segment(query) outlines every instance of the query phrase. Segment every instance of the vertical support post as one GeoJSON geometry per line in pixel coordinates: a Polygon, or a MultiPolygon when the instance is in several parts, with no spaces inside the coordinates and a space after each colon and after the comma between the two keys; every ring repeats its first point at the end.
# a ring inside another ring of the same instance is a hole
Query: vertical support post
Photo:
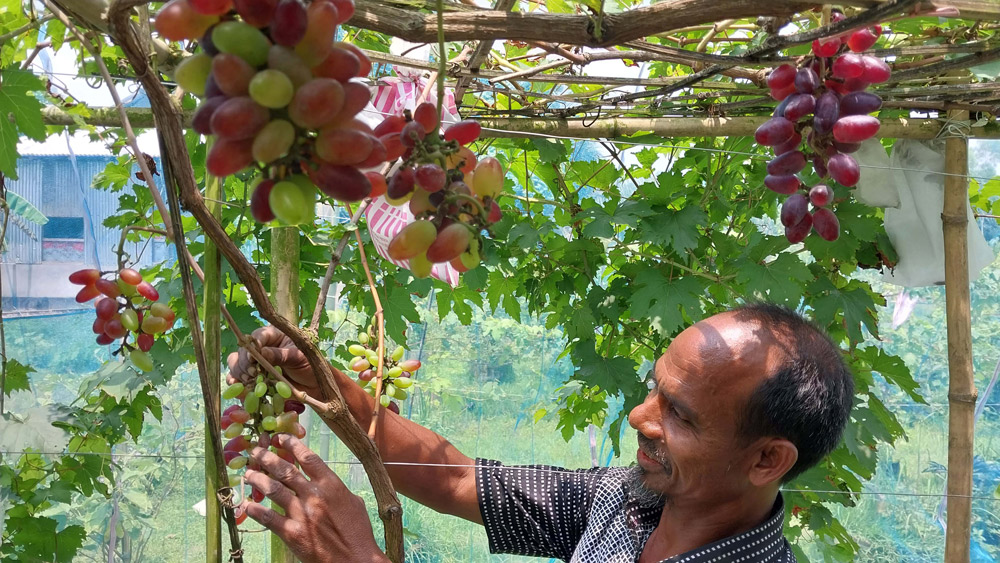
{"type": "MultiPolygon", "coordinates": [[[[206,373],[213,404],[205,406],[218,412],[221,407],[220,387],[221,329],[221,318],[220,305],[222,288],[220,279],[221,273],[220,255],[217,247],[209,238],[205,236],[204,265],[204,338],[205,356],[207,360],[206,373]]],[[[206,523],[206,563],[221,563],[221,511],[217,496],[220,485],[217,468],[208,461],[216,459],[210,434],[212,431],[206,417],[205,427],[206,437],[205,443],[206,523]]],[[[206,185],[206,204],[213,216],[220,219],[223,196],[222,181],[218,178],[209,176],[206,185]]]]}
{"type": "MultiPolygon", "coordinates": [[[[947,138],[945,149],[946,170],[944,199],[942,217],[945,254],[945,278],[949,370],[949,426],[947,492],[947,522],[945,556],[945,563],[969,563],[970,557],[971,508],[974,414],[976,398],[972,357],[971,318],[967,236],[968,222],[968,140],[960,137],[947,138]]],[[[948,115],[950,120],[968,120],[968,112],[952,110],[948,115]]]]}
{"type": "MultiPolygon", "coordinates": [[[[299,278],[300,250],[300,233],[297,226],[271,228],[271,299],[278,313],[294,324],[298,324],[299,298],[300,289],[299,278]]],[[[294,556],[277,535],[271,534],[271,563],[295,563],[294,556]]],[[[280,512],[281,508],[272,503],[272,508],[280,512]]]]}

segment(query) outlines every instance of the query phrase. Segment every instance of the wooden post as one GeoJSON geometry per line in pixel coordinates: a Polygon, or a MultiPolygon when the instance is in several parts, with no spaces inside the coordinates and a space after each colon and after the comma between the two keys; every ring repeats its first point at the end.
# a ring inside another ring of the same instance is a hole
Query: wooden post
{"type": "MultiPolygon", "coordinates": [[[[294,324],[299,323],[298,306],[300,289],[299,280],[300,248],[300,235],[298,226],[272,227],[271,234],[271,299],[278,313],[294,324]]],[[[295,563],[294,556],[277,535],[271,534],[271,563],[295,563]]],[[[280,508],[272,502],[272,508],[280,513],[280,508]]]]}
{"type": "MultiPolygon", "coordinates": [[[[973,371],[967,229],[968,225],[968,146],[967,139],[960,137],[949,137],[945,147],[946,167],[945,188],[942,218],[945,253],[945,276],[949,373],[949,437],[947,495],[947,522],[945,556],[945,563],[968,563],[970,558],[971,509],[974,413],[976,394],[973,371]]],[[[969,120],[969,113],[961,111],[951,111],[948,116],[952,120],[969,120]]]]}
{"type": "MultiPolygon", "coordinates": [[[[220,386],[220,351],[221,323],[220,302],[221,298],[220,263],[220,256],[216,245],[206,236],[203,267],[204,275],[204,337],[205,355],[208,360],[206,367],[206,375],[214,403],[205,407],[218,411],[221,407],[220,386]]],[[[218,469],[207,460],[214,460],[214,453],[210,434],[211,430],[207,416],[205,426],[206,437],[205,441],[206,511],[206,563],[221,563],[221,513],[217,492],[220,486],[218,469]]],[[[209,176],[206,185],[206,204],[210,212],[217,218],[221,217],[221,202],[223,198],[222,181],[218,178],[209,176]]]]}

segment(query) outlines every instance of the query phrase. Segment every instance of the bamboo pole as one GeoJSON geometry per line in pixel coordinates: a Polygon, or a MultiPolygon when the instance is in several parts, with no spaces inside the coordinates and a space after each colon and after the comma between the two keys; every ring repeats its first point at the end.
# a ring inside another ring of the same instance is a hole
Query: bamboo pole
{"type": "MultiPolygon", "coordinates": [[[[300,236],[298,226],[288,226],[271,228],[271,299],[278,313],[292,323],[297,325],[299,321],[298,309],[299,295],[300,236]]],[[[292,553],[276,534],[271,534],[271,563],[294,563],[296,559],[292,553]]],[[[281,508],[272,502],[272,509],[282,514],[281,508]]]]}
{"type": "MultiPolygon", "coordinates": [[[[209,360],[206,364],[206,376],[214,404],[205,406],[218,412],[221,408],[220,385],[220,364],[217,359],[221,357],[221,314],[220,310],[221,294],[221,264],[218,249],[214,242],[206,237],[203,263],[204,279],[204,331],[205,355],[209,360]]],[[[221,513],[219,503],[214,501],[220,486],[218,471],[207,462],[205,466],[206,485],[206,563],[221,563],[221,513]]],[[[209,176],[206,185],[207,206],[214,217],[221,218],[221,202],[223,198],[222,182],[218,178],[209,176]]],[[[212,431],[206,416],[205,430],[206,434],[206,459],[213,459],[214,453],[211,436],[207,433],[212,431]]]]}
{"type": "MultiPolygon", "coordinates": [[[[942,216],[945,251],[945,276],[949,373],[949,440],[947,486],[947,522],[945,556],[945,563],[968,563],[970,556],[971,506],[973,456],[974,413],[976,398],[972,353],[970,289],[969,283],[967,229],[968,225],[968,141],[961,137],[951,137],[946,140],[945,155],[947,172],[942,216]]],[[[953,111],[948,116],[954,120],[969,119],[966,112],[953,111]]]]}

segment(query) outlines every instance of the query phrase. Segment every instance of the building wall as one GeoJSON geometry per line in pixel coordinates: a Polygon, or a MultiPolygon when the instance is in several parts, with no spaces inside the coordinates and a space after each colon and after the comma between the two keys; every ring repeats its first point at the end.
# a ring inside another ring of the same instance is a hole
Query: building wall
{"type": "MultiPolygon", "coordinates": [[[[114,160],[110,155],[63,155],[23,155],[18,162],[19,180],[7,180],[7,187],[37,207],[50,221],[45,227],[17,219],[10,223],[6,235],[7,246],[0,258],[2,264],[4,309],[15,313],[70,304],[79,287],[68,283],[67,276],[75,270],[91,267],[107,270],[117,269],[116,251],[121,234],[119,229],[106,227],[101,223],[117,212],[120,193],[92,188],[94,176],[103,171],[106,165],[114,160]]],[[[147,244],[126,244],[125,249],[132,257],[139,256],[138,266],[143,267],[165,260],[174,260],[173,248],[162,241],[155,241],[147,244]]],[[[163,190],[162,180],[158,177],[159,188],[163,190]]]]}

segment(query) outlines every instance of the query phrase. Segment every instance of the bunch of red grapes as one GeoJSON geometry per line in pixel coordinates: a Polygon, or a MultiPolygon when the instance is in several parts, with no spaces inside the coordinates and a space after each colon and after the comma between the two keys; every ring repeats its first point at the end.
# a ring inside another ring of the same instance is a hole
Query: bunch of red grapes
{"type": "MultiPolygon", "coordinates": [[[[765,187],[788,196],[782,206],[780,217],[787,239],[793,243],[801,242],[814,229],[822,239],[833,241],[839,237],[839,221],[829,206],[833,199],[833,189],[822,180],[829,178],[846,187],[854,187],[860,179],[859,165],[850,154],[858,150],[861,142],[874,136],[879,128],[879,120],[869,114],[881,108],[882,98],[865,90],[869,85],[887,81],[890,76],[889,66],[881,58],[861,54],[875,44],[882,30],[879,25],[856,30],[848,35],[813,41],[812,55],[797,67],[787,64],[778,67],[769,74],[767,81],[772,97],[780,101],[772,118],[757,129],[755,139],[758,144],[773,147],[775,157],[768,162],[765,187]],[[798,175],[810,160],[821,183],[805,187],[798,175]]],[[[843,14],[834,13],[833,22],[843,19],[843,14]]]]}
{"type": "Polygon", "coordinates": [[[395,260],[409,260],[411,273],[420,278],[428,276],[435,263],[450,263],[458,272],[465,272],[479,265],[483,231],[501,219],[502,214],[496,199],[503,189],[504,173],[498,160],[488,156],[478,160],[467,145],[478,139],[482,129],[476,121],[468,120],[451,125],[443,134],[438,134],[439,118],[434,104],[422,103],[410,114],[388,116],[374,131],[386,146],[389,160],[402,157],[404,162],[387,181],[372,174],[373,183],[384,185],[387,202],[397,206],[407,202],[416,220],[398,232],[388,246],[388,255],[395,260]]]}
{"type": "MultiPolygon", "coordinates": [[[[405,351],[402,346],[398,346],[383,365],[383,394],[379,397],[380,405],[399,415],[399,407],[395,400],[405,400],[408,395],[407,389],[411,388],[415,382],[411,377],[421,366],[421,362],[415,359],[403,360],[405,351]]],[[[373,335],[374,329],[359,333],[357,343],[349,345],[348,350],[353,357],[349,365],[350,369],[358,374],[359,383],[370,395],[375,396],[377,383],[376,372],[379,358],[377,350],[372,347],[376,342],[373,335]]]]}
{"type": "Polygon", "coordinates": [[[356,202],[372,194],[372,184],[360,170],[384,163],[388,152],[373,130],[356,117],[371,98],[368,87],[351,79],[368,75],[372,64],[364,53],[352,44],[334,41],[338,25],[348,20],[354,12],[353,0],[314,0],[307,6],[300,0],[171,0],[156,17],[156,30],[169,40],[199,40],[201,51],[181,62],[174,76],[179,85],[203,99],[193,118],[193,128],[200,134],[215,136],[206,161],[208,172],[220,178],[254,166],[261,171],[251,197],[251,212],[259,223],[277,219],[286,224],[300,224],[313,221],[317,189],[336,201],[356,202]]]}
{"type": "MultiPolygon", "coordinates": [[[[236,399],[240,402],[224,409],[221,419],[222,435],[229,440],[223,447],[224,462],[234,471],[247,467],[259,471],[258,465],[243,454],[256,446],[272,451],[281,458],[295,465],[296,461],[289,451],[270,444],[273,433],[287,433],[303,439],[307,432],[299,421],[299,415],[305,411],[305,404],[292,398],[292,389],[287,383],[275,379],[255,365],[251,372],[251,379],[247,382],[237,382],[227,387],[221,395],[224,400],[236,399]]],[[[261,502],[265,495],[254,487],[251,492],[251,499],[255,502],[261,502]]],[[[238,509],[236,516],[237,525],[246,519],[246,513],[238,509]]],[[[234,486],[240,483],[239,475],[230,475],[230,485],[234,486]]]]}
{"type": "Polygon", "coordinates": [[[92,327],[99,345],[109,345],[121,338],[121,352],[128,351],[131,362],[141,370],[147,372],[153,370],[153,361],[148,353],[154,342],[154,335],[170,330],[175,320],[175,313],[168,305],[156,302],[159,297],[158,291],[134,269],[125,268],[117,272],[102,272],[96,269],[84,269],[71,273],[68,279],[71,283],[84,286],[76,295],[76,302],[83,303],[95,299],[96,318],[92,327]],[[104,278],[105,274],[113,274],[112,279],[104,278]]]}

